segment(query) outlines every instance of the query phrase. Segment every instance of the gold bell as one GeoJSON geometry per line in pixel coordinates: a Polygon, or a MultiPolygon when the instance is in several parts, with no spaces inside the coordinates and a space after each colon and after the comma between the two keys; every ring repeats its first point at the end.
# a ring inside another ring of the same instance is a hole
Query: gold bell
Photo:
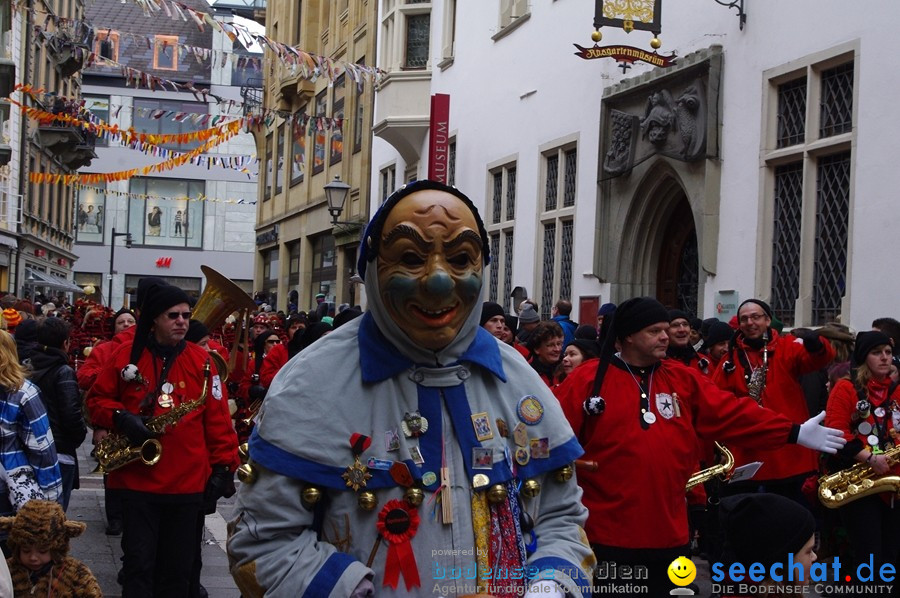
{"type": "Polygon", "coordinates": [[[534,498],[539,495],[541,490],[541,486],[539,482],[533,479],[530,479],[525,481],[522,487],[521,493],[527,498],[534,498]]]}
{"type": "Polygon", "coordinates": [[[564,483],[570,480],[573,476],[573,469],[571,465],[567,465],[558,469],[555,476],[556,480],[561,483],[564,483]]]}
{"type": "Polygon", "coordinates": [[[651,40],[650,42],[650,46],[654,49],[658,49],[660,48],[662,44],[661,40],[657,37],[654,36],[651,40]]]}
{"type": "Polygon", "coordinates": [[[247,463],[249,459],[249,447],[247,442],[239,444],[238,449],[239,457],[242,463],[247,463]]]}
{"type": "Polygon", "coordinates": [[[508,493],[504,484],[496,484],[491,486],[487,492],[487,497],[490,503],[494,504],[498,504],[507,499],[508,493]]]}
{"type": "Polygon", "coordinates": [[[417,507],[421,505],[424,499],[424,493],[422,489],[417,487],[409,487],[405,492],[404,496],[406,501],[412,505],[412,506],[417,507]]]}
{"type": "Polygon", "coordinates": [[[602,33],[598,30],[594,30],[596,31],[592,32],[591,37],[592,41],[597,42],[601,41],[602,39],[602,33]]]}
{"type": "Polygon", "coordinates": [[[374,493],[370,491],[361,491],[358,496],[358,503],[359,507],[366,511],[370,511],[375,509],[377,505],[377,501],[376,497],[374,493]]]}
{"type": "Polygon", "coordinates": [[[310,486],[305,488],[302,492],[302,501],[307,505],[311,506],[316,504],[321,498],[321,491],[318,487],[310,486]]]}
{"type": "Polygon", "coordinates": [[[241,483],[251,485],[256,481],[258,475],[256,469],[248,461],[237,468],[237,477],[241,483]]]}

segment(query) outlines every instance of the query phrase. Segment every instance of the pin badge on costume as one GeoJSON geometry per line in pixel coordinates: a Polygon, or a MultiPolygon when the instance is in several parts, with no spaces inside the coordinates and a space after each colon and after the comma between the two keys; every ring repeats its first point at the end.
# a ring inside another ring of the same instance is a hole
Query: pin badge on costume
{"type": "Polygon", "coordinates": [[[400,442],[399,435],[397,430],[389,430],[385,432],[385,450],[388,452],[398,451],[400,447],[400,442]]]}
{"type": "Polygon", "coordinates": [[[493,438],[494,434],[490,424],[490,420],[487,412],[472,414],[471,418],[476,437],[479,442],[493,438]]]}
{"type": "Polygon", "coordinates": [[[429,471],[423,473],[422,478],[422,483],[426,486],[430,486],[436,483],[437,479],[437,475],[433,472],[429,471]]]}
{"type": "Polygon", "coordinates": [[[874,411],[875,416],[881,418],[885,416],[885,409],[882,407],[877,407],[874,411]]]}
{"type": "Polygon", "coordinates": [[[420,451],[418,446],[413,446],[409,448],[410,452],[410,456],[414,463],[418,465],[422,465],[425,461],[420,451]]]}
{"type": "Polygon", "coordinates": [[[657,409],[662,417],[666,419],[670,419],[675,416],[674,400],[671,394],[665,393],[657,393],[655,398],[657,409]]]}
{"type": "Polygon", "coordinates": [[[875,434],[871,434],[867,437],[867,441],[870,446],[874,448],[878,448],[880,443],[878,436],[874,435],[875,434]]]}
{"type": "Polygon", "coordinates": [[[585,400],[583,404],[583,410],[587,415],[598,416],[604,412],[606,407],[605,399],[599,396],[593,396],[585,400]]]}
{"type": "Polygon", "coordinates": [[[166,383],[162,384],[161,389],[162,393],[167,394],[171,394],[174,390],[174,386],[169,382],[164,382],[166,383]]]}
{"type": "Polygon", "coordinates": [[[378,459],[373,457],[368,459],[366,464],[368,468],[373,469],[386,471],[390,470],[393,463],[392,461],[382,459],[378,459]]]}
{"type": "Polygon", "coordinates": [[[360,488],[366,486],[367,482],[372,476],[368,471],[365,465],[360,462],[358,457],[356,457],[354,462],[352,465],[348,466],[342,477],[345,481],[346,485],[356,491],[360,488]]]}
{"type": "Polygon", "coordinates": [[[655,414],[650,411],[646,411],[642,416],[643,420],[648,424],[652,424],[656,422],[657,418],[655,414]]]}
{"type": "Polygon", "coordinates": [[[524,447],[517,447],[515,453],[515,459],[517,463],[521,466],[526,466],[529,462],[531,457],[530,450],[524,447]]]}
{"type": "Polygon", "coordinates": [[[507,424],[504,419],[500,418],[496,418],[496,423],[499,435],[503,438],[509,438],[509,429],[507,424]]]}
{"type": "Polygon", "coordinates": [[[519,400],[517,406],[517,415],[520,421],[528,425],[536,425],[542,420],[544,413],[544,409],[542,404],[538,398],[532,395],[526,395],[519,400]]]}
{"type": "Polygon", "coordinates": [[[872,425],[867,422],[860,422],[857,428],[858,433],[862,435],[869,435],[872,430],[872,425]]]}
{"type": "Polygon", "coordinates": [[[472,469],[480,469],[489,470],[493,468],[493,449],[481,447],[473,447],[472,452],[472,469]]]}
{"type": "Polygon", "coordinates": [[[526,426],[522,423],[518,423],[513,431],[514,441],[517,446],[522,447],[528,447],[528,437],[527,430],[526,426]]]}
{"type": "Polygon", "coordinates": [[[158,403],[160,407],[165,408],[169,408],[173,406],[174,402],[172,398],[169,394],[164,393],[158,396],[158,403]]]}
{"type": "Polygon", "coordinates": [[[484,474],[475,474],[473,477],[473,487],[477,489],[489,485],[490,481],[489,477],[484,474]]]}
{"type": "Polygon", "coordinates": [[[412,413],[406,412],[401,423],[401,428],[407,438],[414,438],[423,435],[428,429],[428,420],[422,416],[418,410],[412,413]]]}
{"type": "Polygon", "coordinates": [[[530,440],[530,444],[531,458],[536,459],[542,459],[549,458],[549,438],[535,438],[530,440]]]}

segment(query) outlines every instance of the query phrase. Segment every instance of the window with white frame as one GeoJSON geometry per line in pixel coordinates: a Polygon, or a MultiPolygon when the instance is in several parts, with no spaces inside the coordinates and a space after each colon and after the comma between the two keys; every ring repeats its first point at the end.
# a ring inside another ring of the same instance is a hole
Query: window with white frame
{"type": "Polygon", "coordinates": [[[449,67],[453,62],[455,49],[456,29],[457,0],[445,0],[444,6],[442,51],[441,56],[442,60],[439,65],[441,69],[449,67]]]}
{"type": "Polygon", "coordinates": [[[395,188],[396,176],[396,165],[391,165],[380,170],[380,190],[382,203],[392,194],[395,188]]]}
{"type": "Polygon", "coordinates": [[[821,325],[834,320],[842,313],[848,284],[848,223],[852,198],[853,147],[855,143],[856,98],[855,71],[858,48],[850,44],[806,58],[767,72],[766,134],[763,140],[765,171],[765,220],[772,224],[763,231],[763,252],[770,255],[769,266],[762,269],[764,288],[768,285],[773,313],[788,326],[821,325]]]}
{"type": "Polygon", "coordinates": [[[576,195],[577,147],[572,143],[542,152],[541,167],[542,182],[540,199],[541,213],[540,221],[541,235],[540,307],[542,319],[549,319],[551,307],[559,299],[572,300],[572,273],[574,230],[574,210],[576,195]]]}
{"type": "Polygon", "coordinates": [[[490,200],[487,225],[491,254],[491,261],[488,274],[488,299],[499,304],[509,311],[511,307],[512,275],[514,252],[514,225],[516,208],[517,172],[515,161],[496,166],[489,170],[490,200]]]}
{"type": "Polygon", "coordinates": [[[530,9],[528,4],[528,0],[500,0],[500,16],[499,25],[501,30],[515,24],[520,20],[530,15],[530,9]]]}
{"type": "Polygon", "coordinates": [[[382,0],[382,12],[381,33],[383,62],[391,70],[423,70],[429,67],[431,16],[432,5],[430,0],[382,0]]]}

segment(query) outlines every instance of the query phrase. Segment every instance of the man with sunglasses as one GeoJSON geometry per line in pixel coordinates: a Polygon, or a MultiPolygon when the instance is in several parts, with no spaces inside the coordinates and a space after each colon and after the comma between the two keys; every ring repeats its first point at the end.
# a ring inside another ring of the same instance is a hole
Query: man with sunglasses
{"type": "MultiPolygon", "coordinates": [[[[772,328],[772,310],[766,302],[758,299],[747,299],[738,308],[739,329],[713,375],[713,381],[720,388],[731,392],[738,396],[751,396],[761,405],[786,416],[795,423],[803,423],[810,415],[799,379],[802,375],[825,368],[834,358],[835,352],[828,340],[811,331],[795,334],[781,334],[772,328]]],[[[759,488],[791,498],[802,504],[806,503],[801,489],[806,478],[817,469],[817,453],[797,445],[787,445],[774,450],[745,450],[740,447],[732,448],[737,467],[758,461],[763,463],[752,480],[730,484],[726,488],[728,494],[755,491],[759,488]]]]}
{"type": "Polygon", "coordinates": [[[233,474],[238,464],[236,436],[232,428],[220,378],[204,349],[185,340],[191,314],[188,296],[180,289],[157,279],[146,286],[133,341],[122,343],[98,376],[85,401],[93,424],[127,437],[132,448],[154,438],[162,445],[158,462],[148,466],[138,459],[108,473],[107,484],[122,495],[124,511],[122,547],[124,552],[123,595],[135,598],[158,596],[188,597],[190,575],[199,541],[197,522],[203,502],[234,494],[233,474]],[[148,429],[147,422],[205,395],[206,401],[181,416],[160,434],[148,429]]]}

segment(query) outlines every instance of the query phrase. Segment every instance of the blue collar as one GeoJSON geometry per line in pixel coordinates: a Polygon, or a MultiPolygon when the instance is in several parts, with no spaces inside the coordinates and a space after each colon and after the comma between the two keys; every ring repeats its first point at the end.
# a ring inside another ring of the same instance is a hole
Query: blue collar
{"type": "MultiPolygon", "coordinates": [[[[376,326],[373,316],[368,312],[363,315],[358,334],[362,378],[364,383],[375,383],[391,378],[417,365],[390,343],[376,326]]],[[[483,367],[503,382],[507,380],[502,365],[502,361],[498,344],[495,338],[482,328],[478,326],[475,339],[460,357],[459,362],[470,362],[483,367]]],[[[434,367],[436,364],[417,364],[427,367],[434,367]]]]}

